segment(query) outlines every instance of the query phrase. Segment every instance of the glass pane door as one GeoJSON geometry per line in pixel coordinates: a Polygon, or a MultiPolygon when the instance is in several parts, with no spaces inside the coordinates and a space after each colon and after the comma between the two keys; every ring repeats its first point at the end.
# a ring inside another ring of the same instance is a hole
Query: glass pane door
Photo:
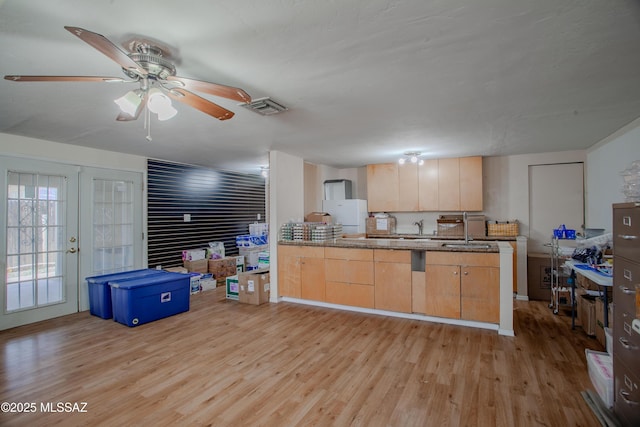
{"type": "Polygon", "coordinates": [[[81,311],[89,309],[88,287],[85,278],[93,276],[142,268],[144,265],[142,220],[143,216],[143,207],[142,174],[134,172],[85,167],[80,171],[80,198],[83,202],[80,212],[80,233],[82,237],[83,249],[79,254],[79,306],[81,311]]]}
{"type": "Polygon", "coordinates": [[[0,244],[0,261],[3,272],[0,276],[0,330],[78,312],[78,193],[78,169],[74,166],[48,162],[0,156],[0,198],[2,205],[0,212],[0,228],[3,232],[0,244]]]}
{"type": "Polygon", "coordinates": [[[134,216],[133,193],[133,182],[102,179],[93,179],[93,198],[94,202],[93,229],[94,240],[93,245],[93,273],[97,275],[134,269],[133,244],[134,216]]]}
{"type": "Polygon", "coordinates": [[[9,313],[17,310],[30,309],[58,303],[65,302],[66,296],[63,280],[65,275],[64,254],[66,250],[65,238],[66,234],[65,207],[66,202],[64,198],[66,194],[65,177],[60,176],[15,172],[8,172],[7,181],[7,258],[5,311],[9,313]]]}

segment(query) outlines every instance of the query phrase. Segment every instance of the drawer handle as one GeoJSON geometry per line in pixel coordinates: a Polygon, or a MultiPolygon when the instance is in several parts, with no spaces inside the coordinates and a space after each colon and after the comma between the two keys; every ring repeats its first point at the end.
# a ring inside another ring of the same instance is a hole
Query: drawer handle
{"type": "Polygon", "coordinates": [[[618,237],[624,240],[634,240],[638,238],[638,236],[632,235],[623,235],[619,234],[618,237]]]}
{"type": "Polygon", "coordinates": [[[456,275],[459,273],[456,271],[454,271],[453,274],[456,275]]]}
{"type": "Polygon", "coordinates": [[[624,294],[634,294],[636,293],[635,290],[634,290],[622,285],[620,285],[619,288],[624,294]]]}
{"type": "Polygon", "coordinates": [[[622,398],[626,404],[636,406],[634,405],[638,405],[638,402],[634,401],[629,399],[629,394],[627,391],[620,389],[620,391],[619,393],[622,398]]]}
{"type": "Polygon", "coordinates": [[[631,216],[623,216],[622,220],[623,224],[623,225],[627,226],[631,226],[631,216]]]}
{"type": "Polygon", "coordinates": [[[619,337],[619,341],[624,348],[630,350],[636,350],[637,348],[638,347],[630,344],[629,343],[626,338],[622,337],[619,337]]]}
{"type": "Polygon", "coordinates": [[[624,278],[630,281],[632,280],[632,275],[631,271],[627,269],[623,269],[623,274],[624,278]]]}

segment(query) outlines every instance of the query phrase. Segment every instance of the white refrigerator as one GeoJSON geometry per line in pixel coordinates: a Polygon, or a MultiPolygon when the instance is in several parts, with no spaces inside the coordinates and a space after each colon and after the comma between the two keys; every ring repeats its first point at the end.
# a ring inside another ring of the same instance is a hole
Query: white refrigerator
{"type": "Polygon", "coordinates": [[[368,217],[367,200],[357,199],[346,199],[344,200],[323,200],[322,211],[329,213],[332,217],[334,224],[342,224],[343,233],[349,234],[356,233],[366,233],[366,218],[368,217]]]}

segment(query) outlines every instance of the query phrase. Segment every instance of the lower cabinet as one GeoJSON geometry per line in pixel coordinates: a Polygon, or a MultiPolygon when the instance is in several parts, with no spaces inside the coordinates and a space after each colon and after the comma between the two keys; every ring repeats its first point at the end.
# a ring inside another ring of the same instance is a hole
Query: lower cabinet
{"type": "Polygon", "coordinates": [[[408,313],[412,312],[412,287],[411,254],[411,250],[388,250],[374,249],[374,256],[375,298],[375,308],[377,309],[408,313]]]}
{"type": "Polygon", "coordinates": [[[441,252],[433,251],[426,252],[425,271],[412,271],[411,250],[368,249],[286,245],[278,245],[278,287],[280,296],[332,303],[343,305],[407,313],[418,313],[433,316],[493,323],[499,323],[500,274],[498,253],[441,252]]]}
{"type": "Polygon", "coordinates": [[[326,302],[337,304],[369,308],[374,308],[375,295],[374,280],[373,249],[359,249],[335,248],[327,247],[325,251],[324,277],[326,281],[326,302]]]}
{"type": "Polygon", "coordinates": [[[499,254],[440,252],[428,252],[426,256],[425,277],[426,284],[425,293],[425,314],[434,316],[494,323],[499,323],[499,291],[500,285],[499,262],[499,254]]]}
{"type": "Polygon", "coordinates": [[[324,247],[298,246],[279,245],[278,250],[278,276],[279,284],[278,289],[281,296],[306,299],[318,301],[325,301],[325,270],[324,247]]]}

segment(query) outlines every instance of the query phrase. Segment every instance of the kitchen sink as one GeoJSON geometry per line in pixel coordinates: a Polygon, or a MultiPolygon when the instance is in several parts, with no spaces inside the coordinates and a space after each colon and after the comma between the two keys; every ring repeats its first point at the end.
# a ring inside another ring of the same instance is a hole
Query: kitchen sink
{"type": "Polygon", "coordinates": [[[492,245],[491,244],[483,243],[465,243],[461,242],[463,243],[443,243],[442,246],[445,247],[449,248],[476,249],[488,249],[492,247],[492,245]]]}

